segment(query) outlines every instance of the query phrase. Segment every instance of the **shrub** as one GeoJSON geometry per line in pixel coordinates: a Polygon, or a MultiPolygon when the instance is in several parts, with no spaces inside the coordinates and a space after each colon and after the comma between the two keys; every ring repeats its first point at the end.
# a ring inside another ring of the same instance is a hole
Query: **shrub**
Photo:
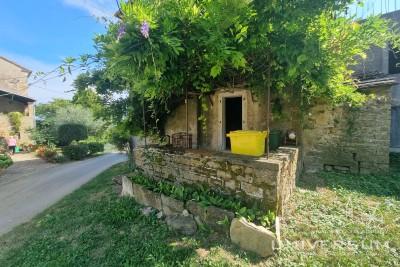
{"type": "Polygon", "coordinates": [[[14,131],[16,134],[20,132],[20,130],[22,122],[23,114],[19,112],[11,112],[9,113],[8,114],[9,120],[12,126],[14,131]]]}
{"type": "Polygon", "coordinates": [[[36,155],[41,158],[49,162],[55,163],[57,162],[56,158],[58,155],[58,153],[55,147],[53,146],[48,146],[50,147],[44,146],[39,146],[36,151],[36,155]]]}
{"type": "Polygon", "coordinates": [[[4,154],[0,154],[0,169],[4,169],[7,168],[13,164],[13,162],[10,156],[4,154]]]}
{"type": "Polygon", "coordinates": [[[44,154],[46,149],[46,146],[39,146],[36,150],[36,152],[35,150],[37,156],[41,158],[44,158],[44,154]]]}
{"type": "Polygon", "coordinates": [[[87,127],[81,124],[66,124],[59,126],[57,134],[57,140],[60,146],[66,146],[70,145],[73,141],[78,141],[86,139],[88,135],[87,127]]]}
{"type": "Polygon", "coordinates": [[[90,156],[91,155],[102,152],[104,152],[104,144],[99,142],[82,142],[82,144],[87,144],[88,146],[90,156]]]}
{"type": "Polygon", "coordinates": [[[4,137],[0,137],[0,154],[2,153],[6,153],[8,149],[7,142],[5,138],[4,137]]]}
{"type": "Polygon", "coordinates": [[[55,159],[53,159],[55,163],[63,163],[69,160],[68,159],[68,158],[61,154],[57,154],[54,158],[55,159]]]}
{"type": "Polygon", "coordinates": [[[88,156],[89,152],[89,146],[86,144],[82,144],[76,143],[78,144],[72,144],[68,146],[63,147],[62,149],[63,155],[72,160],[81,160],[88,156]]]}

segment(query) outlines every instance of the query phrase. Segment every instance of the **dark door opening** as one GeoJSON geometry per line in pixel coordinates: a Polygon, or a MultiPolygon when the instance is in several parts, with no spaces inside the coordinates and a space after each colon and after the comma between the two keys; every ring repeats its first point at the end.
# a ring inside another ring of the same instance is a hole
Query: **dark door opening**
{"type": "Polygon", "coordinates": [[[400,106],[396,106],[398,107],[392,107],[392,111],[391,130],[391,147],[394,148],[400,148],[400,106]]]}
{"type": "MultiPolygon", "coordinates": [[[[242,97],[234,97],[230,98],[225,98],[225,133],[229,133],[229,132],[238,130],[242,130],[242,97]]],[[[230,149],[231,148],[230,139],[225,137],[226,139],[226,149],[230,149]]]]}

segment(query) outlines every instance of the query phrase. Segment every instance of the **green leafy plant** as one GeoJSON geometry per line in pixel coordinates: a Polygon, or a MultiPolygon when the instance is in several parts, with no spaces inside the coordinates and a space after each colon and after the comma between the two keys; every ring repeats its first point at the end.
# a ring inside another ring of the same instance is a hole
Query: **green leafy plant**
{"type": "Polygon", "coordinates": [[[191,200],[198,202],[204,207],[213,206],[232,211],[239,217],[243,217],[252,222],[259,223],[265,227],[271,227],[275,220],[275,214],[270,211],[266,213],[254,208],[248,208],[237,196],[230,196],[214,190],[212,190],[206,186],[201,184],[197,185],[177,184],[162,180],[158,181],[147,177],[138,171],[128,176],[135,183],[143,186],[151,191],[158,192],[171,197],[185,202],[191,200]]]}
{"type": "Polygon", "coordinates": [[[89,145],[88,146],[90,156],[98,153],[104,152],[104,143],[99,142],[87,141],[81,141],[80,143],[89,145]]]}
{"type": "Polygon", "coordinates": [[[9,167],[13,164],[13,162],[10,156],[9,156],[5,154],[0,154],[0,169],[5,169],[9,167]]]}
{"type": "Polygon", "coordinates": [[[23,114],[20,112],[10,112],[9,114],[8,112],[8,117],[11,124],[13,128],[14,133],[16,134],[20,133],[22,122],[23,114]]]}
{"type": "Polygon", "coordinates": [[[88,134],[86,126],[81,124],[64,124],[60,126],[59,125],[57,137],[58,136],[57,140],[60,146],[66,146],[70,144],[74,141],[78,141],[86,139],[88,136],[88,134]]]}
{"type": "Polygon", "coordinates": [[[81,160],[87,157],[89,153],[89,148],[87,144],[84,144],[74,143],[64,147],[63,146],[62,151],[63,155],[72,160],[81,160]]]}

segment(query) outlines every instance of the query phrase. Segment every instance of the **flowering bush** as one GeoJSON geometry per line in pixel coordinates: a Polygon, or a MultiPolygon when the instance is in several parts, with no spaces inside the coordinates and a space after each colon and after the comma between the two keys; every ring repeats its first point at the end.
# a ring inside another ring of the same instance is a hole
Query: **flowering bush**
{"type": "Polygon", "coordinates": [[[41,158],[49,162],[55,163],[58,162],[56,159],[58,156],[59,155],[56,148],[52,146],[39,146],[36,151],[36,155],[41,158]]]}

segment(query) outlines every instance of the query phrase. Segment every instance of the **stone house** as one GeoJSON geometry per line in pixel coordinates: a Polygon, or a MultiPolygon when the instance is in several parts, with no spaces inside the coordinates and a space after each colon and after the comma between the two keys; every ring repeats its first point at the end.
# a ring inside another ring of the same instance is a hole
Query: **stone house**
{"type": "MultiPolygon", "coordinates": [[[[234,86],[216,89],[201,101],[195,93],[189,93],[187,99],[170,114],[165,125],[165,132],[174,146],[174,135],[188,133],[191,137],[186,139],[186,149],[182,150],[158,147],[144,148],[139,146],[135,150],[135,158],[137,166],[150,176],[159,179],[167,179],[187,183],[204,183],[228,193],[238,195],[274,210],[279,214],[284,214],[285,206],[295,186],[295,180],[301,172],[335,171],[359,174],[389,171],[390,151],[400,137],[398,107],[400,94],[399,87],[400,76],[386,75],[362,75],[357,81],[359,91],[369,96],[369,100],[360,107],[334,106],[319,102],[306,114],[302,114],[298,106],[288,100],[272,95],[271,99],[256,95],[245,85],[234,86]],[[281,147],[268,155],[259,157],[239,156],[230,153],[230,144],[226,134],[233,130],[253,130],[264,131],[269,127],[270,130],[279,130],[282,134],[280,140],[281,147]],[[289,132],[296,132],[296,142],[288,142],[287,136],[289,132]],[[199,119],[205,119],[205,126],[199,119]]],[[[390,75],[388,61],[378,60],[371,55],[371,58],[385,66],[386,73],[390,75]]],[[[355,69],[365,69],[363,65],[355,69]]],[[[386,49],[387,58],[390,52],[386,49]]]]}
{"type": "Polygon", "coordinates": [[[31,142],[28,131],[27,131],[35,126],[35,117],[34,102],[36,101],[28,96],[28,79],[31,74],[31,71],[4,57],[0,56],[0,137],[7,137],[11,134],[13,134],[13,130],[9,120],[8,113],[13,112],[19,112],[23,114],[21,125],[21,130],[18,137],[20,144],[26,143],[27,144],[31,142]]]}
{"type": "MultiPolygon", "coordinates": [[[[351,173],[371,173],[389,170],[391,110],[391,87],[397,83],[392,79],[385,78],[361,81],[358,85],[360,91],[373,97],[361,107],[355,108],[341,106],[335,107],[322,103],[313,107],[302,123],[299,108],[280,99],[281,112],[278,116],[272,112],[268,112],[267,98],[254,95],[246,86],[227,88],[219,88],[209,95],[206,101],[207,112],[201,115],[200,103],[197,96],[193,95],[188,99],[187,104],[183,103],[171,112],[165,126],[165,133],[169,136],[188,131],[192,140],[190,148],[182,150],[159,147],[137,147],[135,151],[136,164],[150,176],[160,179],[170,179],[185,183],[204,183],[228,193],[241,196],[283,214],[285,205],[294,189],[296,179],[302,171],[313,172],[324,170],[332,170],[351,173]],[[231,130],[267,130],[267,117],[270,116],[270,129],[278,129],[282,132],[281,147],[271,152],[269,156],[253,157],[236,155],[229,153],[229,143],[225,135],[231,130]],[[285,134],[294,130],[298,138],[297,143],[285,143],[285,134]],[[206,127],[201,126],[200,115],[206,116],[206,127]]],[[[271,97],[271,106],[278,102],[276,97],[271,97]]]]}
{"type": "MultiPolygon", "coordinates": [[[[375,47],[370,50],[367,58],[355,69],[360,77],[388,77],[394,80],[398,83],[400,83],[400,51],[393,49],[389,43],[384,49],[375,47]]],[[[394,152],[400,152],[400,85],[394,85],[391,89],[391,128],[390,149],[394,152]]],[[[382,15],[383,17],[392,20],[398,29],[400,21],[400,10],[399,10],[382,15]]]]}

